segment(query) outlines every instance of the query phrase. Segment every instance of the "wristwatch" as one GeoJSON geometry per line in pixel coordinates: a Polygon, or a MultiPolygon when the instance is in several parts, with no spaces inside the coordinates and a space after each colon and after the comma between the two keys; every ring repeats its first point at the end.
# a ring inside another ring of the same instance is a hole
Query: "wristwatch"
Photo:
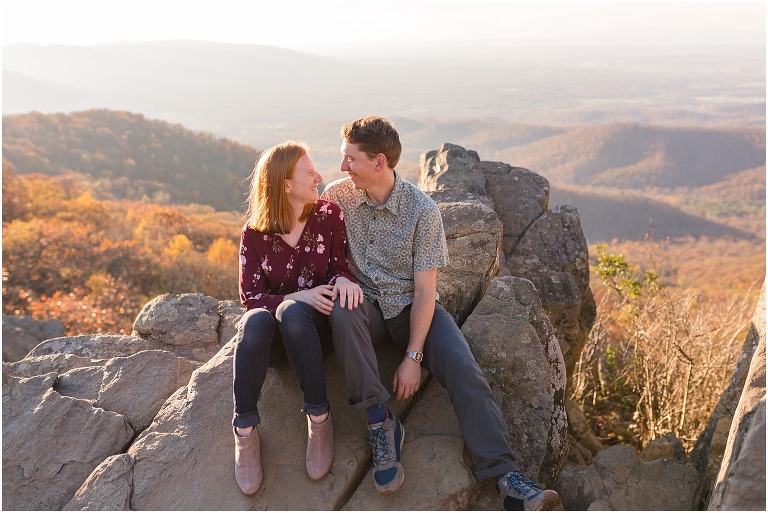
{"type": "Polygon", "coordinates": [[[421,362],[423,358],[423,353],[419,351],[412,351],[404,353],[406,354],[404,355],[410,358],[411,358],[417,362],[421,362]]]}

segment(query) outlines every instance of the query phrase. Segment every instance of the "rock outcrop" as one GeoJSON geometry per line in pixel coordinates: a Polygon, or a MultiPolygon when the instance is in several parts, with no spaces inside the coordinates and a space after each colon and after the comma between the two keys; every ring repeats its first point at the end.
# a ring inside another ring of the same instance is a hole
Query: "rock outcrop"
{"type": "MultiPolygon", "coordinates": [[[[420,393],[405,402],[390,401],[389,406],[404,422],[406,438],[402,453],[407,479],[399,492],[384,498],[374,491],[364,412],[348,407],[343,374],[334,355],[326,359],[327,390],[333,407],[335,458],[330,473],[317,483],[305,471],[306,421],[300,410],[302,395],[292,370],[287,365],[270,369],[259,402],[265,483],[256,497],[243,496],[234,480],[232,427],[232,339],[244,309],[234,301],[220,302],[200,294],[166,295],[149,302],[138,316],[131,336],[88,335],[50,340],[37,346],[27,358],[4,367],[4,380],[22,390],[24,380],[48,379],[33,390],[76,403],[84,411],[98,411],[125,427],[123,437],[113,425],[105,429],[117,442],[104,446],[56,496],[43,504],[37,497],[22,496],[8,507],[67,509],[444,509],[497,508],[501,505],[491,482],[477,484],[447,392],[424,371],[420,393]],[[145,401],[140,407],[130,399],[145,401]]],[[[504,259],[502,221],[520,232],[507,246],[518,247],[546,210],[547,181],[531,172],[499,164],[482,163],[473,152],[466,152],[473,164],[473,173],[455,181],[453,188],[429,191],[441,210],[452,264],[437,274],[441,302],[462,327],[503,411],[517,455],[526,474],[551,486],[565,463],[568,436],[564,400],[566,370],[557,328],[550,320],[531,281],[512,276],[493,278],[510,272],[499,265],[504,259]],[[508,210],[507,202],[521,194],[519,205],[508,210]],[[499,208],[510,221],[500,220],[493,208],[499,208]],[[485,188],[493,184],[495,198],[485,188]]],[[[403,356],[392,344],[376,347],[382,381],[388,385],[403,356]]],[[[6,462],[4,437],[4,487],[22,486],[21,477],[44,463],[30,463],[26,472],[17,470],[18,462],[6,462]]],[[[9,391],[10,419],[31,406],[18,407],[9,391]]],[[[556,238],[536,235],[527,247],[538,241],[561,244],[556,238]]],[[[446,157],[447,168],[460,169],[455,159],[446,157]]],[[[541,265],[537,272],[565,272],[541,265]]],[[[8,454],[26,455],[11,445],[8,454]]],[[[541,256],[552,266],[557,258],[541,256]]]]}
{"type": "Polygon", "coordinates": [[[566,400],[565,405],[568,418],[568,427],[569,433],[580,446],[588,451],[590,455],[587,462],[587,465],[591,463],[592,457],[605,448],[593,432],[589,423],[579,406],[573,400],[566,400]]]}
{"type": "Polygon", "coordinates": [[[564,403],[565,381],[565,367],[554,331],[542,307],[533,285],[527,280],[511,277],[493,278],[485,295],[464,324],[462,330],[495,395],[508,429],[511,444],[524,474],[550,488],[565,463],[567,447],[567,421],[564,403]]]}
{"type": "Polygon", "coordinates": [[[157,297],[143,306],[134,323],[132,336],[139,337],[151,344],[155,344],[163,348],[168,348],[176,354],[198,361],[206,361],[216,354],[226,340],[220,343],[219,332],[220,315],[218,309],[218,300],[200,293],[192,294],[165,294],[157,297]]]}
{"type": "Polygon", "coordinates": [[[764,282],[755,312],[755,317],[750,326],[744,342],[730,382],[719,398],[718,402],[711,414],[707,425],[698,438],[688,458],[688,465],[696,468],[705,479],[707,490],[705,500],[709,498],[722,462],[729,430],[739,402],[755,352],[761,340],[765,334],[765,317],[766,303],[764,282]]]}
{"type": "Polygon", "coordinates": [[[64,325],[56,319],[50,319],[43,321],[39,321],[27,316],[14,316],[2,315],[2,361],[14,362],[22,359],[36,346],[42,341],[64,336],[64,325]]]}
{"type": "Polygon", "coordinates": [[[2,484],[3,488],[2,503],[4,510],[36,509],[41,510],[60,510],[99,463],[109,456],[124,450],[134,433],[126,417],[117,413],[95,408],[87,401],[62,395],[55,390],[56,372],[27,378],[15,377],[3,371],[2,484]]]}
{"type": "Polygon", "coordinates": [[[124,451],[134,435],[147,427],[166,399],[188,380],[194,367],[192,363],[165,351],[141,351],[131,356],[97,360],[71,354],[52,354],[26,357],[21,361],[3,365],[3,509],[61,509],[93,470],[107,457],[124,451]]]}
{"type": "Polygon", "coordinates": [[[512,275],[530,280],[536,287],[543,306],[554,328],[566,365],[566,375],[570,376],[579,357],[595,319],[596,309],[589,283],[589,272],[587,247],[576,208],[561,205],[548,211],[549,185],[546,179],[528,170],[501,163],[481,161],[477,153],[459,146],[445,143],[437,150],[423,154],[420,161],[419,186],[425,191],[462,190],[474,194],[483,203],[493,208],[503,224],[503,248],[504,264],[512,275]]]}
{"type": "Polygon", "coordinates": [[[450,261],[449,265],[438,271],[437,288],[442,306],[452,315],[460,327],[483,296],[493,276],[497,274],[499,267],[498,258],[502,241],[502,225],[494,211],[472,194],[460,190],[454,191],[443,190],[429,194],[439,207],[443,221],[450,261]]]}
{"type": "Polygon", "coordinates": [[[766,502],[766,449],[765,407],[766,402],[765,301],[765,286],[764,284],[752,324],[758,343],[753,355],[738,404],[734,413],[726,447],[722,458],[722,462],[708,506],[708,510],[764,510],[766,502]]]}
{"type": "Polygon", "coordinates": [[[646,463],[640,461],[634,449],[624,445],[616,445],[598,453],[589,467],[583,470],[570,466],[566,467],[559,476],[555,489],[559,493],[565,510],[694,510],[700,502],[702,490],[702,479],[694,469],[669,459],[659,459],[646,463]]]}
{"type": "Polygon", "coordinates": [[[640,454],[640,460],[643,462],[648,462],[660,459],[669,459],[681,464],[684,464],[686,460],[685,450],[678,438],[674,434],[670,432],[659,438],[649,441],[640,454]]]}

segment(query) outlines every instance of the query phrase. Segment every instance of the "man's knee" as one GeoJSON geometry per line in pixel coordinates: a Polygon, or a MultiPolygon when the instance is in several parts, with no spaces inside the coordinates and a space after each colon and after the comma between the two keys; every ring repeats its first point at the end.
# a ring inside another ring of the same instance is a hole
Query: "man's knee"
{"type": "Polygon", "coordinates": [[[340,299],[336,298],[330,317],[331,325],[333,329],[363,328],[367,328],[367,316],[362,304],[350,310],[346,304],[343,309],[340,305],[340,299]]]}

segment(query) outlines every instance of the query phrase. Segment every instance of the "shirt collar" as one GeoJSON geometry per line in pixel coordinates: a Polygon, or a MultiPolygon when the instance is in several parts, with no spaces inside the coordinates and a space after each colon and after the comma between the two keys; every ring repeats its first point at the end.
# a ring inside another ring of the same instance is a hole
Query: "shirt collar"
{"type": "Polygon", "coordinates": [[[370,200],[365,190],[356,190],[357,194],[357,205],[359,206],[365,203],[374,208],[379,208],[386,209],[396,215],[399,211],[403,188],[404,188],[404,181],[394,169],[395,179],[395,184],[388,200],[380,207],[376,207],[370,200]]]}

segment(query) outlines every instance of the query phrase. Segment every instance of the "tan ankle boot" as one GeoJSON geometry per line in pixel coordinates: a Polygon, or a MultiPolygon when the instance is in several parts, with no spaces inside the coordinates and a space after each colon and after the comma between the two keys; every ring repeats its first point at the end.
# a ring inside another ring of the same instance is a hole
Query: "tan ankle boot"
{"type": "Polygon", "coordinates": [[[332,465],[333,459],[333,431],[331,415],[329,411],[328,418],[321,424],[316,424],[312,422],[309,415],[307,415],[308,429],[308,441],[306,455],[306,466],[309,476],[314,480],[318,480],[327,474],[332,465]]]}
{"type": "Polygon", "coordinates": [[[263,476],[260,458],[260,442],[257,425],[248,436],[244,437],[239,436],[233,426],[235,442],[235,475],[237,483],[244,494],[249,495],[255,494],[261,487],[263,480],[263,476]]]}

